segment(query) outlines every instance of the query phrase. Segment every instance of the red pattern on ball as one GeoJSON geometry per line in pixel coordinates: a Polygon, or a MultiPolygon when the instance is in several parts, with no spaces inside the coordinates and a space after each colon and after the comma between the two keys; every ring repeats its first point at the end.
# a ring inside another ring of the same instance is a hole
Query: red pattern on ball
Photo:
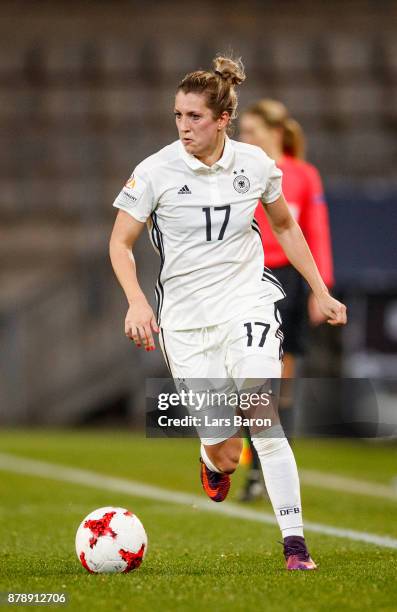
{"type": "Polygon", "coordinates": [[[144,552],[145,548],[145,544],[142,544],[141,548],[136,553],[122,549],[119,550],[119,553],[122,558],[127,564],[127,566],[123,573],[127,573],[133,570],[138,568],[141,564],[143,560],[144,552]]]}
{"type": "Polygon", "coordinates": [[[86,570],[90,573],[95,573],[94,571],[90,569],[88,565],[85,557],[85,553],[81,551],[80,558],[81,563],[86,570]]]}
{"type": "Polygon", "coordinates": [[[104,514],[102,518],[97,520],[88,520],[84,523],[84,527],[90,529],[93,534],[89,541],[90,548],[92,548],[96,545],[98,538],[105,535],[109,535],[113,538],[115,538],[117,534],[112,530],[110,526],[110,522],[113,517],[117,512],[113,511],[104,514]]]}

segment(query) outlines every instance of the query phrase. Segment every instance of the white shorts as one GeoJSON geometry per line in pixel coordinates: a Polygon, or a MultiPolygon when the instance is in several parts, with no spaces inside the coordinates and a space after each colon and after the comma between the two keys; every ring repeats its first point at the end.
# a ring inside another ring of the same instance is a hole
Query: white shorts
{"type": "MultiPolygon", "coordinates": [[[[179,331],[161,329],[159,339],[165,360],[177,386],[179,382],[187,383],[188,387],[202,385],[204,381],[211,381],[211,388],[221,391],[238,391],[246,386],[246,381],[263,381],[274,378],[281,378],[282,364],[282,344],[281,317],[275,303],[263,305],[255,305],[245,313],[223,323],[209,327],[179,331]]],[[[207,438],[197,429],[203,444],[215,444],[230,437],[230,432],[225,432],[225,437],[207,438]]],[[[219,407],[210,406],[209,412],[219,411],[219,407]]]]}

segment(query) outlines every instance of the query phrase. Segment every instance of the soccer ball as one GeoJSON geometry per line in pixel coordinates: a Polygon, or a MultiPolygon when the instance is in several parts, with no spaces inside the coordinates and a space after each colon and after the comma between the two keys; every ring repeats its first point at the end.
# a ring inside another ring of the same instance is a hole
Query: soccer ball
{"type": "Polygon", "coordinates": [[[87,515],[77,530],[75,542],[77,556],[85,569],[91,573],[126,573],[138,568],[141,564],[147,551],[147,536],[141,521],[132,513],[124,508],[116,507],[104,507],[96,510],[87,515]]]}

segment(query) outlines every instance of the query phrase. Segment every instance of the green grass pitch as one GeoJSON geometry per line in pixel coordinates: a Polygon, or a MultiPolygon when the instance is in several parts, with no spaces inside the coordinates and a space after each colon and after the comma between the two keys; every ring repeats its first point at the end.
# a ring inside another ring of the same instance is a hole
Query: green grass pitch
{"type": "MultiPolygon", "coordinates": [[[[285,572],[279,532],[275,526],[204,512],[192,506],[184,506],[48,479],[0,471],[0,591],[33,592],[67,592],[69,596],[68,610],[210,611],[283,610],[328,611],[333,610],[397,610],[397,550],[314,533],[306,533],[312,556],[320,566],[317,572],[285,572]],[[90,575],[81,566],[74,552],[74,534],[82,518],[94,509],[106,505],[125,506],[138,515],[146,528],[149,540],[148,554],[140,569],[125,575],[90,575]]],[[[125,432],[56,431],[2,431],[0,435],[0,452],[91,470],[103,474],[131,479],[173,490],[201,494],[198,466],[198,440],[151,440],[125,432]]],[[[345,441],[303,440],[295,442],[296,459],[301,467],[387,484],[397,475],[396,446],[345,441]]],[[[305,519],[319,523],[397,537],[397,502],[390,500],[303,485],[302,492],[305,519]]],[[[244,468],[240,468],[233,478],[231,497],[232,502],[244,476],[244,468]]],[[[267,501],[249,504],[255,510],[272,511],[267,501]]]]}

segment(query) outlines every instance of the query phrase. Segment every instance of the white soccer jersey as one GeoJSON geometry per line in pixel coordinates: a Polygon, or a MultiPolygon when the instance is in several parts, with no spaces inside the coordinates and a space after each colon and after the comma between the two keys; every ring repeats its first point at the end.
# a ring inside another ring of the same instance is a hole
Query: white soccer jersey
{"type": "Polygon", "coordinates": [[[185,330],[211,326],[231,319],[256,303],[271,303],[283,298],[285,294],[280,284],[264,265],[263,249],[257,223],[254,216],[259,197],[266,203],[274,202],[281,194],[281,172],[270,158],[258,147],[231,140],[226,137],[223,155],[213,166],[208,167],[186,151],[179,140],[165,147],[139,164],[113,204],[141,222],[147,222],[150,238],[161,259],[159,278],[156,285],[158,325],[171,330],[185,330]]]}

